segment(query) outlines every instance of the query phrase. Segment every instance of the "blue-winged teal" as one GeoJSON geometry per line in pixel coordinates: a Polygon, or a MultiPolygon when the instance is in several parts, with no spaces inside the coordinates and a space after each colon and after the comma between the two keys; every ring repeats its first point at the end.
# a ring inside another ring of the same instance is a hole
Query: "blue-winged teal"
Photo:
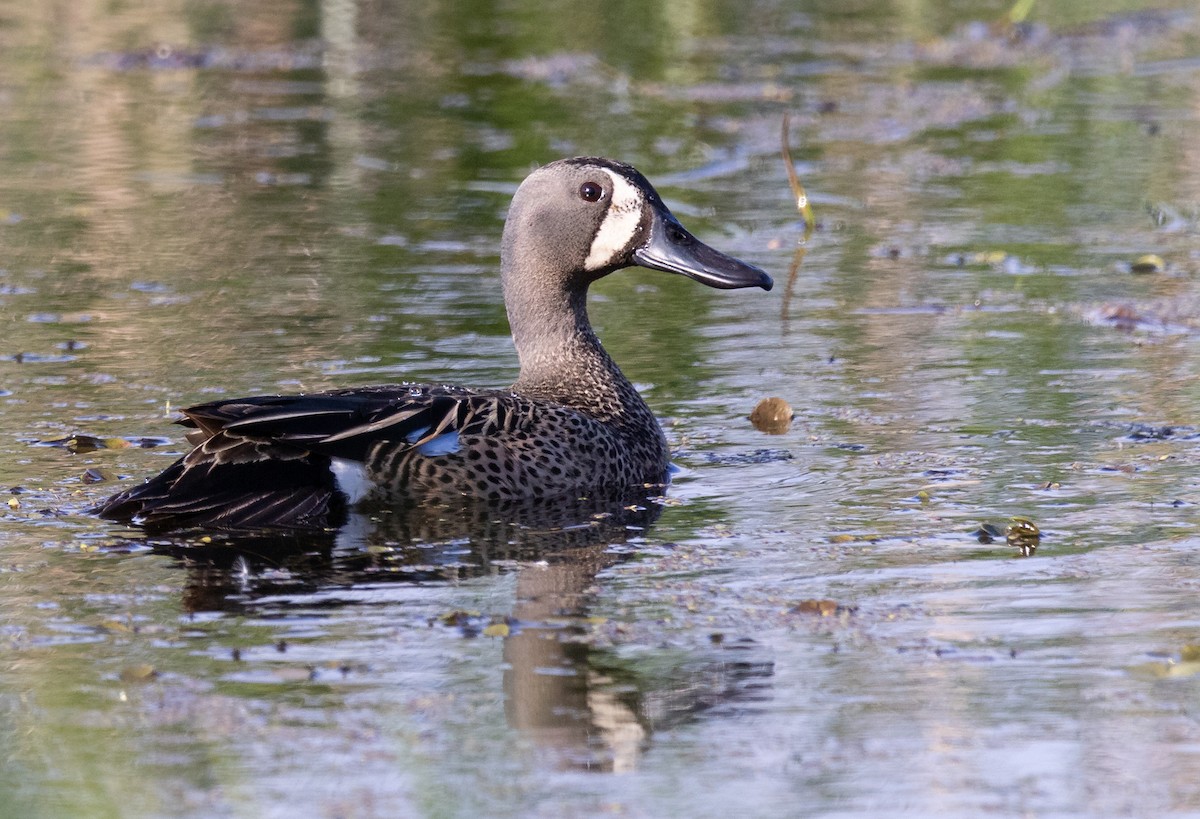
{"type": "Polygon", "coordinates": [[[768,274],[700,243],[682,227],[644,176],[629,165],[601,158],[572,158],[551,163],[531,173],[514,195],[503,233],[501,263],[504,298],[520,364],[519,378],[509,390],[484,390],[407,383],[289,396],[265,396],[214,402],[183,410],[193,450],[159,475],[104,502],[93,511],[104,517],[156,528],[203,526],[234,528],[329,526],[359,501],[465,496],[493,501],[564,496],[666,481],[669,451],[661,429],[645,402],[598,342],[585,310],[588,285],[613,271],[635,265],[682,274],[714,288],[773,287],[768,274]]]}

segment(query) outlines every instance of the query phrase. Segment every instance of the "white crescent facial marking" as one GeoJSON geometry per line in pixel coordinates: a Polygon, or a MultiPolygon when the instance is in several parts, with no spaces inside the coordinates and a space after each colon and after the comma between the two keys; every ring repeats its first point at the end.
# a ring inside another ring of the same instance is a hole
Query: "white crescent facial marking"
{"type": "Polygon", "coordinates": [[[644,198],[641,192],[623,176],[607,169],[600,169],[612,179],[612,199],[605,217],[593,241],[584,266],[586,270],[593,271],[609,266],[617,255],[627,247],[641,223],[644,198]]]}

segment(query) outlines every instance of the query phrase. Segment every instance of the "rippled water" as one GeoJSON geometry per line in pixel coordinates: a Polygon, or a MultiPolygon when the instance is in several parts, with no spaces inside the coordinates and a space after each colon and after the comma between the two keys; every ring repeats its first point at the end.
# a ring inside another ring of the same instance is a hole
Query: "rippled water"
{"type": "Polygon", "coordinates": [[[0,1],[0,487],[0,640],[1,814],[17,816],[729,816],[945,814],[1163,815],[1200,813],[1198,481],[1200,270],[1200,15],[1186,4],[1150,10],[1135,2],[1035,4],[1030,23],[1004,30],[1005,3],[963,2],[949,11],[880,2],[810,4],[803,11],[768,2],[562,4],[221,2],[61,6],[0,1]],[[561,514],[364,516],[333,537],[264,541],[151,538],[83,515],[90,503],[163,467],[186,448],[171,409],[226,396],[421,378],[497,387],[516,375],[499,293],[498,240],[508,198],[532,164],[579,152],[615,156],[641,167],[682,220],[709,242],[773,272],[776,291],[721,293],[648,271],[625,271],[594,287],[591,314],[606,345],[664,420],[681,471],[667,498],[561,514]],[[783,115],[791,115],[792,151],[819,218],[798,274],[788,276],[802,231],[779,153],[783,115]],[[764,435],[746,417],[765,396],[784,397],[797,412],[787,433],[764,435]],[[1013,516],[1031,518],[1043,535],[1030,555],[1002,537],[1013,516]]]}

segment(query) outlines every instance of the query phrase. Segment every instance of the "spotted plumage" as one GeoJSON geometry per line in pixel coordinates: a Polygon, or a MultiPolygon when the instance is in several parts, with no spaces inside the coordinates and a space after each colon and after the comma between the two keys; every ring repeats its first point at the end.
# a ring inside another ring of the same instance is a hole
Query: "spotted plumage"
{"type": "Polygon", "coordinates": [[[663,433],[645,402],[601,346],[586,315],[586,293],[591,282],[618,269],[638,265],[681,274],[722,289],[772,285],[766,273],[701,244],[678,223],[648,181],[631,166],[605,159],[579,158],[554,162],[530,174],[515,194],[502,238],[501,267],[505,302],[520,362],[520,377],[508,390],[475,390],[451,386],[400,384],[290,396],[265,396],[208,403],[183,411],[194,449],[161,474],[104,502],[94,511],[105,517],[157,528],[204,526],[231,528],[336,526],[351,505],[437,497],[467,497],[493,501],[562,497],[666,481],[668,450],[663,433]]]}

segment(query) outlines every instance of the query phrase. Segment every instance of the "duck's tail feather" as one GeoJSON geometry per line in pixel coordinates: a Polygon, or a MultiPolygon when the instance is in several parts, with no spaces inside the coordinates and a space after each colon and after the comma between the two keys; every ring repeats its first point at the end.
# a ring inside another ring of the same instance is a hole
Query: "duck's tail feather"
{"type": "Polygon", "coordinates": [[[310,453],[284,460],[267,459],[257,460],[199,459],[199,449],[177,461],[162,473],[133,488],[115,495],[89,511],[107,519],[137,524],[149,530],[213,527],[222,529],[297,528],[309,529],[335,527],[344,522],[347,510],[346,496],[338,489],[328,456],[310,453]]]}

